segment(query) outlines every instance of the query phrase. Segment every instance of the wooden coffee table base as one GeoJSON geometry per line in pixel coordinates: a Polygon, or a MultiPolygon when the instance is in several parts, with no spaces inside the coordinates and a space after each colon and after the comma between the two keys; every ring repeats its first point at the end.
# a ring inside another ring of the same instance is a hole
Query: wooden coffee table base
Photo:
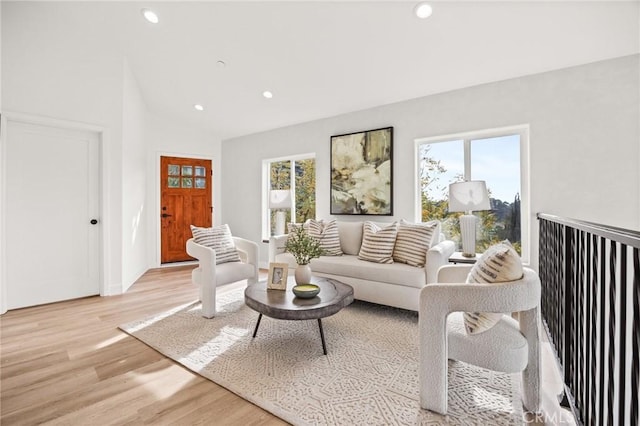
{"type": "Polygon", "coordinates": [[[326,343],[321,319],[332,315],[338,312],[343,308],[353,302],[353,288],[343,283],[333,279],[312,277],[312,283],[318,285],[321,289],[318,295],[309,299],[301,299],[295,296],[291,290],[295,283],[291,277],[288,282],[286,291],[267,289],[264,282],[253,284],[245,288],[245,303],[251,308],[258,312],[259,316],[253,334],[255,339],[263,315],[276,319],[291,320],[304,320],[317,319],[324,355],[327,355],[326,343]]]}
{"type": "MultiPolygon", "coordinates": [[[[318,323],[323,351],[324,355],[327,355],[327,351],[326,346],[324,334],[322,325],[321,318],[317,318],[318,323]]],[[[255,338],[257,334],[257,333],[263,314],[261,313],[260,312],[252,337],[255,338]]]]}

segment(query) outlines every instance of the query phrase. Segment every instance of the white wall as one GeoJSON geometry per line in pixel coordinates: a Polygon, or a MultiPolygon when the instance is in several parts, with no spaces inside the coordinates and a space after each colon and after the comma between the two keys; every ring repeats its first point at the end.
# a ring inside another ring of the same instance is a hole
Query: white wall
{"type": "MultiPolygon", "coordinates": [[[[384,106],[243,137],[222,141],[224,182],[222,199],[225,209],[222,221],[229,224],[237,235],[257,241],[261,241],[261,163],[263,159],[316,151],[317,217],[330,218],[329,211],[329,139],[333,135],[389,126],[394,126],[394,219],[414,219],[414,140],[419,138],[522,124],[530,124],[530,154],[532,247],[532,265],[537,266],[538,229],[535,213],[543,212],[632,229],[640,229],[640,177],[637,165],[639,154],[639,56],[635,55],[596,63],[473,87],[384,106]]],[[[261,245],[261,261],[267,261],[266,243],[261,245]]],[[[354,220],[360,217],[342,217],[354,220]]]]}
{"type": "Polygon", "coordinates": [[[146,200],[147,186],[147,149],[145,136],[145,121],[147,110],[135,77],[132,72],[126,59],[123,64],[122,136],[122,275],[122,290],[126,291],[148,268],[147,254],[148,232],[148,220],[146,200]]]}
{"type": "Polygon", "coordinates": [[[108,291],[118,291],[122,284],[122,170],[121,166],[122,150],[122,104],[123,82],[122,57],[91,39],[91,34],[84,32],[79,33],[61,20],[50,20],[51,14],[55,14],[55,5],[26,2],[10,3],[2,2],[2,110],[86,123],[102,127],[106,130],[102,160],[106,167],[103,177],[105,216],[100,218],[103,226],[110,231],[106,236],[105,286],[108,291]]]}
{"type": "MultiPolygon", "coordinates": [[[[222,210],[221,205],[221,140],[208,132],[171,122],[148,113],[146,122],[147,140],[147,179],[149,183],[146,196],[148,217],[148,246],[147,256],[150,267],[160,267],[160,219],[160,180],[159,161],[161,155],[180,157],[211,159],[213,172],[213,224],[220,224],[222,210]]],[[[194,115],[199,113],[194,110],[194,115]]]]}
{"type": "MultiPolygon", "coordinates": [[[[2,42],[1,44],[2,36],[2,8],[3,10],[2,2],[0,2],[0,58],[1,60],[2,54],[2,42]]],[[[2,111],[2,61],[0,60],[0,111],[2,111]]]]}

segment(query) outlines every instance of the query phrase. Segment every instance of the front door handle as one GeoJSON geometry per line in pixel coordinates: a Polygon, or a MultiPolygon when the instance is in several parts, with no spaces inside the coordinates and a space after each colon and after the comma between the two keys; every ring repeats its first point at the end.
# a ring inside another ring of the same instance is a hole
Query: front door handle
{"type": "Polygon", "coordinates": [[[172,215],[164,213],[160,216],[162,216],[162,218],[171,217],[172,215]]]}

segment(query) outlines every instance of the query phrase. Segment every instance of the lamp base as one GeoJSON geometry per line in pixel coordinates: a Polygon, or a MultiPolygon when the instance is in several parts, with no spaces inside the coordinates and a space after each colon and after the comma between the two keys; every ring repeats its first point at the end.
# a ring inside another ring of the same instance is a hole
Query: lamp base
{"type": "Polygon", "coordinates": [[[463,257],[475,257],[476,239],[476,226],[477,220],[476,216],[470,214],[466,214],[459,217],[460,225],[462,245],[462,249],[463,257]]]}
{"type": "Polygon", "coordinates": [[[284,235],[285,233],[285,222],[286,212],[279,209],[276,213],[276,218],[275,235],[284,235]]]}

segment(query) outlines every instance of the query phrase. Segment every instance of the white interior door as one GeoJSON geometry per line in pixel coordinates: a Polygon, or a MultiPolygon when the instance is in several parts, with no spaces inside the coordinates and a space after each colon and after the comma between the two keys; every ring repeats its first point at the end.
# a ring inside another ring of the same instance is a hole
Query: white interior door
{"type": "Polygon", "coordinates": [[[99,207],[99,135],[93,132],[8,121],[6,129],[5,215],[5,271],[7,308],[12,309],[100,294],[99,255],[100,234],[99,207]]]}

